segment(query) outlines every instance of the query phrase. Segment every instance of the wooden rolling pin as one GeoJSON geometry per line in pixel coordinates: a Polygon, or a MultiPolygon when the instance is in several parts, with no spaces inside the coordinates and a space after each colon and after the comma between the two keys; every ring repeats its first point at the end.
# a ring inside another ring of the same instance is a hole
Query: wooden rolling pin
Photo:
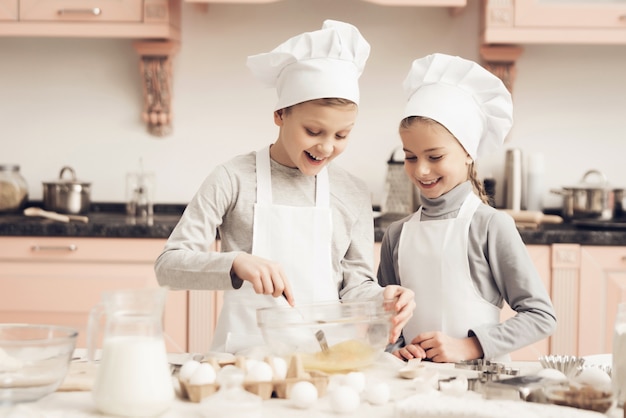
{"type": "Polygon", "coordinates": [[[502,209],[500,210],[510,215],[515,221],[517,223],[525,225],[535,224],[538,225],[544,223],[548,223],[557,224],[563,222],[563,217],[556,215],[546,215],[539,211],[512,210],[508,209],[502,209]]]}

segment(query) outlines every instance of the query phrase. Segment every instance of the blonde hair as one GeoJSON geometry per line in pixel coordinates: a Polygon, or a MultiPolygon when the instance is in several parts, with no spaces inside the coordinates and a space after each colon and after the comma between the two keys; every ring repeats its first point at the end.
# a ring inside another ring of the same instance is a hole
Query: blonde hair
{"type": "MultiPolygon", "coordinates": [[[[476,193],[483,203],[489,204],[489,198],[484,188],[483,183],[479,180],[474,161],[472,161],[468,166],[468,177],[473,187],[475,193],[476,193]]],[[[442,127],[456,139],[452,133],[444,126],[435,120],[426,117],[418,116],[411,116],[403,119],[400,123],[399,130],[407,129],[415,123],[422,123],[430,125],[437,125],[442,127]]],[[[458,139],[457,142],[462,146],[458,139]]]]}

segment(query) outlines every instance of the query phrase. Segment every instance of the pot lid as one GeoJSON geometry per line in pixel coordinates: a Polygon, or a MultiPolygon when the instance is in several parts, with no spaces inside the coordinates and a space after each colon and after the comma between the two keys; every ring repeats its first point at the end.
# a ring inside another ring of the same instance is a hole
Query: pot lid
{"type": "Polygon", "coordinates": [[[59,184],[72,185],[76,184],[88,186],[91,182],[85,182],[77,180],[75,172],[73,168],[69,166],[64,166],[61,170],[59,174],[59,178],[57,181],[43,182],[45,184],[59,184]],[[71,179],[63,178],[66,172],[70,173],[71,179]]]}
{"type": "Polygon", "coordinates": [[[565,186],[564,189],[582,190],[593,189],[612,189],[605,174],[600,171],[595,169],[591,169],[586,172],[578,184],[571,186],[565,186]],[[595,176],[595,180],[590,180],[588,179],[593,176],[595,176]]]}

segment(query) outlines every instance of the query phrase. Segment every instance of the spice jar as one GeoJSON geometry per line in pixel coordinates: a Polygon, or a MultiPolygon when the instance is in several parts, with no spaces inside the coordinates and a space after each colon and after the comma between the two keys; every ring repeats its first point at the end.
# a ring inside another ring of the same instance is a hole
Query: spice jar
{"type": "Polygon", "coordinates": [[[25,179],[22,176],[20,172],[20,166],[13,164],[0,164],[0,213],[4,213],[17,212],[23,209],[28,199],[28,186],[25,179]]]}

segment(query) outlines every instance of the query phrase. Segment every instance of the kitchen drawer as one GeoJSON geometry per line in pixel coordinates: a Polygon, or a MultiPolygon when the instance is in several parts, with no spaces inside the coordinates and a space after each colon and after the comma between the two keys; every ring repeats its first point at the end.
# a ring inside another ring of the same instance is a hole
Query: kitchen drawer
{"type": "Polygon", "coordinates": [[[0,0],[0,21],[18,21],[18,0],[0,0]]]}
{"type": "Polygon", "coordinates": [[[122,263],[153,263],[161,252],[166,241],[165,239],[125,239],[101,238],[52,237],[0,237],[0,261],[19,261],[26,260],[30,262],[55,261],[70,262],[88,262],[97,261],[104,262],[108,261],[122,263]]]}
{"type": "Polygon", "coordinates": [[[97,21],[108,22],[141,22],[143,18],[143,0],[20,0],[19,20],[24,21],[74,21],[93,22],[97,21]]]}

